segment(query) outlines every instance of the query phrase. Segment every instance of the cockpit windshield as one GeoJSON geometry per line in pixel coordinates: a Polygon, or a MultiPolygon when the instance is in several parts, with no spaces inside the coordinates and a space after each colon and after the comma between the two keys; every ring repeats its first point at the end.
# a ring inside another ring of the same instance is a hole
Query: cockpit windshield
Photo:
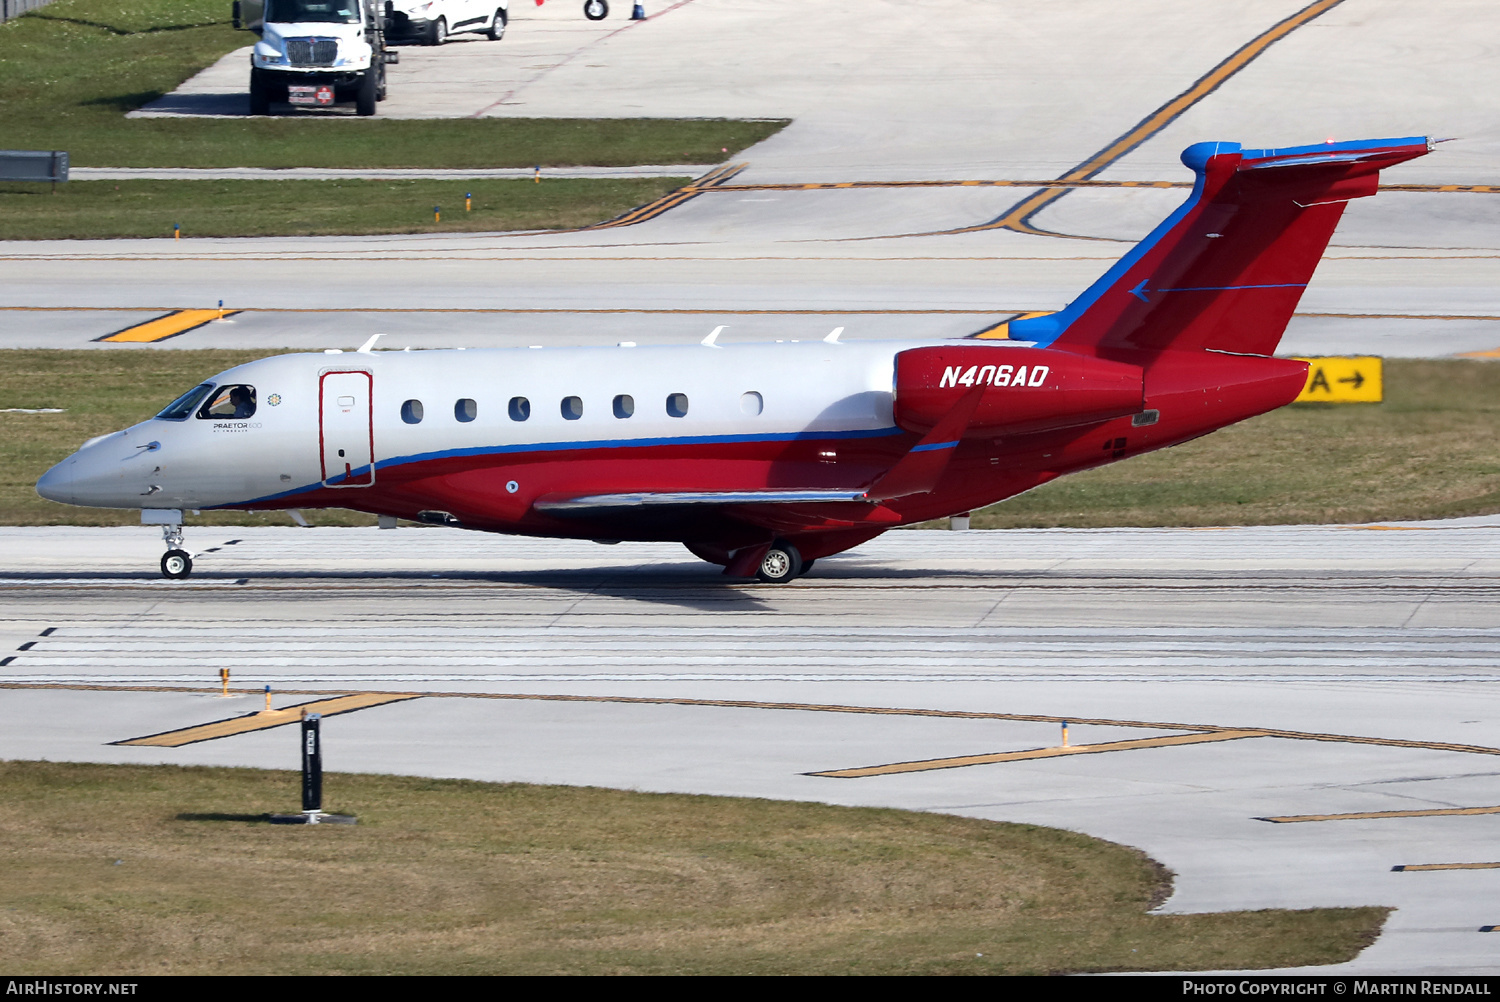
{"type": "Polygon", "coordinates": [[[264,19],[268,23],[358,23],[360,19],[357,7],[358,0],[267,0],[264,19]]]}
{"type": "Polygon", "coordinates": [[[213,388],[213,383],[204,383],[195,387],[175,400],[155,416],[157,419],[174,420],[183,420],[190,416],[201,401],[213,388]]]}
{"type": "Polygon", "coordinates": [[[246,384],[226,384],[218,388],[198,412],[197,417],[201,419],[240,419],[252,417],[256,410],[256,395],[254,387],[246,384]]]}

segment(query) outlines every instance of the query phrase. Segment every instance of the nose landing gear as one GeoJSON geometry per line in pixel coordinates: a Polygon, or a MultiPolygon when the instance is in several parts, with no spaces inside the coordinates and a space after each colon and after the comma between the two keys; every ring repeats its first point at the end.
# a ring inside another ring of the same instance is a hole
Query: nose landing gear
{"type": "Polygon", "coordinates": [[[162,576],[171,579],[182,579],[188,577],[192,570],[193,562],[190,554],[182,548],[184,544],[183,525],[177,524],[162,524],[163,540],[168,549],[161,559],[160,565],[162,576]]]}

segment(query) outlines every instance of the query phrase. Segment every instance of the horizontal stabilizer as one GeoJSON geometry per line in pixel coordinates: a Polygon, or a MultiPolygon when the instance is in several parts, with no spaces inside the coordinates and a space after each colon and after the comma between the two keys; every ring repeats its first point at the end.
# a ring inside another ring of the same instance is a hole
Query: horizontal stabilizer
{"type": "Polygon", "coordinates": [[[1376,194],[1380,169],[1427,154],[1432,146],[1425,137],[1415,137],[1248,151],[1228,142],[1199,143],[1185,150],[1181,160],[1196,173],[1196,183],[1190,198],[1066,309],[1056,314],[1011,321],[1010,338],[1117,358],[1119,352],[1209,349],[1266,356],[1273,353],[1350,199],[1376,194]]]}

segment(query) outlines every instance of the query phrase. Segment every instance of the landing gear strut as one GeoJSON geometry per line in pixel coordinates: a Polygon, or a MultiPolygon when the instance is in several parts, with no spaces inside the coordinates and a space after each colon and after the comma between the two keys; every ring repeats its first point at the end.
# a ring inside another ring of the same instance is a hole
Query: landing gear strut
{"type": "Polygon", "coordinates": [[[162,576],[171,579],[182,579],[188,577],[192,570],[193,562],[190,554],[182,548],[184,544],[183,528],[181,524],[165,524],[162,528],[164,542],[168,549],[161,559],[160,565],[162,576]]]}

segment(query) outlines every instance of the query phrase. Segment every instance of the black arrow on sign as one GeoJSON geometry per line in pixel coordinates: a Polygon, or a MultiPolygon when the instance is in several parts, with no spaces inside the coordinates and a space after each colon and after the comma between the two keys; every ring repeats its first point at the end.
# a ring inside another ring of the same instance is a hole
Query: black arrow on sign
{"type": "Polygon", "coordinates": [[[1356,371],[1353,376],[1339,379],[1338,381],[1342,383],[1353,383],[1353,389],[1358,390],[1362,385],[1365,379],[1360,372],[1356,371]]]}

